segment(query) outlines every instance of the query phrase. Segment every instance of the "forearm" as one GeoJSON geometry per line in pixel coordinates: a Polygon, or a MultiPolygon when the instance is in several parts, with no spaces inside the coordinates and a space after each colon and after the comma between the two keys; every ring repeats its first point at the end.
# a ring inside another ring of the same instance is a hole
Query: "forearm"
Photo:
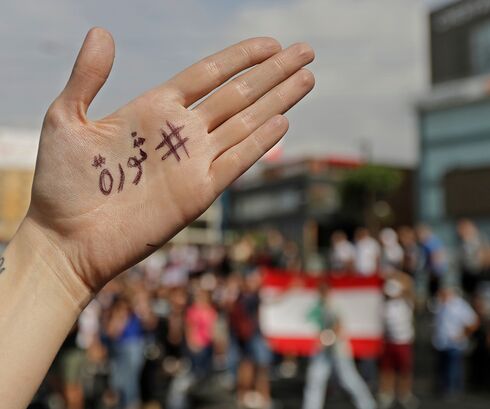
{"type": "Polygon", "coordinates": [[[59,270],[70,268],[56,249],[43,236],[41,232],[25,221],[3,254],[4,261],[3,270],[0,274],[0,398],[1,406],[10,409],[24,409],[29,403],[46,373],[62,343],[79,314],[92,295],[81,281],[60,279],[59,270]]]}

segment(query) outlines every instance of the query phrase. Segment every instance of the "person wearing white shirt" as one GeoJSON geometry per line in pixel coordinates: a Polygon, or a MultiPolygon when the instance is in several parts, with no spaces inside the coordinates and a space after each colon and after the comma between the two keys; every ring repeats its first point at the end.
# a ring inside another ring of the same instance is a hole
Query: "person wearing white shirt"
{"type": "Polygon", "coordinates": [[[366,228],[357,228],[355,235],[355,248],[356,252],[355,263],[355,269],[358,274],[362,276],[370,276],[378,273],[381,251],[380,244],[372,237],[366,228]]]}
{"type": "Polygon", "coordinates": [[[395,230],[391,228],[385,228],[380,231],[379,238],[381,245],[381,270],[384,275],[393,273],[401,270],[404,258],[404,251],[398,240],[398,236],[395,230]]]}
{"type": "Polygon", "coordinates": [[[354,262],[356,253],[354,245],[347,239],[347,236],[344,231],[336,230],[338,231],[333,232],[331,238],[330,267],[332,271],[339,272],[346,272],[351,271],[354,266],[354,262]]]}
{"type": "Polygon", "coordinates": [[[460,393],[463,388],[463,355],[468,346],[470,335],[479,327],[479,320],[477,315],[470,305],[460,296],[454,288],[450,287],[443,287],[438,294],[438,302],[436,306],[435,315],[433,340],[433,344],[438,353],[438,375],[439,385],[443,394],[451,396],[460,393]]]}
{"type": "Polygon", "coordinates": [[[413,281],[406,273],[392,273],[387,279],[383,289],[385,300],[383,313],[384,335],[384,349],[380,361],[379,409],[387,409],[393,407],[396,397],[403,409],[415,409],[419,407],[419,401],[412,393],[413,365],[413,343],[415,335],[413,311],[414,307],[413,281]]]}

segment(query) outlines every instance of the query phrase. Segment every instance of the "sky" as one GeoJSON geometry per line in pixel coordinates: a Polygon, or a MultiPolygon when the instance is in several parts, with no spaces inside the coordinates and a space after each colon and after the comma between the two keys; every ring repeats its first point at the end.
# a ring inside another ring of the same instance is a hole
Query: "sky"
{"type": "Polygon", "coordinates": [[[317,84],[315,90],[288,115],[291,125],[283,145],[285,158],[340,156],[368,156],[376,162],[416,165],[418,148],[415,104],[424,96],[428,88],[427,10],[430,5],[439,4],[441,0],[162,0],[83,0],[0,0],[0,127],[15,127],[39,129],[46,109],[63,87],[86,31],[93,26],[101,26],[112,32],[116,43],[116,61],[108,82],[91,108],[90,117],[97,118],[106,115],[147,89],[157,85],[196,60],[247,37],[266,35],[276,37],[284,46],[299,41],[308,41],[316,51],[317,58],[310,68],[316,74],[317,84]]]}

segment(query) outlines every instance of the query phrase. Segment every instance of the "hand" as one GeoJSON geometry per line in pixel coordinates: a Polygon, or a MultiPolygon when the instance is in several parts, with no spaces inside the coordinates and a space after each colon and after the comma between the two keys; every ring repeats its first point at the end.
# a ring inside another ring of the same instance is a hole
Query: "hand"
{"type": "Polygon", "coordinates": [[[315,54],[307,44],[296,44],[282,51],[280,45],[272,38],[258,38],[246,40],[194,64],[165,83],[145,93],[105,118],[95,121],[87,119],[87,109],[109,75],[114,57],[114,45],[111,34],[97,27],[89,32],[82,47],[67,85],[48,110],[43,126],[30,206],[23,227],[37,232],[63,259],[63,266],[69,265],[71,271],[61,271],[56,260],[48,261],[56,274],[77,277],[92,291],[96,291],[120,272],[147,256],[202,213],[228,185],[252,165],[286,133],[289,122],[281,115],[301,99],[314,87],[314,76],[302,67],[313,60],[315,54]],[[230,78],[251,66],[255,67],[216,90],[230,78]]]}

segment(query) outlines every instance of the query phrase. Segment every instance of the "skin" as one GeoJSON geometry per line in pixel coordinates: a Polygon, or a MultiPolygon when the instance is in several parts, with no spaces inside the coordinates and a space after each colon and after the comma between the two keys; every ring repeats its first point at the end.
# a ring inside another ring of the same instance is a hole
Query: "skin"
{"type": "Polygon", "coordinates": [[[108,32],[94,28],[87,36],[66,88],[49,109],[44,123],[30,209],[25,222],[36,226],[73,265],[73,272],[95,291],[121,271],[151,253],[145,243],[162,244],[203,212],[230,183],[258,159],[284,135],[289,124],[282,114],[313,88],[314,76],[302,66],[312,61],[314,53],[306,44],[297,44],[283,51],[275,40],[267,38],[246,40],[187,69],[164,84],[145,93],[110,115],[98,121],[89,120],[86,114],[87,108],[109,75],[114,55],[114,43],[108,32]],[[97,190],[99,172],[91,165],[94,156],[100,154],[106,158],[106,165],[117,176],[117,164],[126,162],[134,153],[130,136],[133,131],[146,138],[145,146],[151,155],[143,164],[144,174],[138,187],[127,184],[123,192],[106,197],[97,190]],[[190,140],[186,143],[191,159],[185,157],[178,163],[170,158],[162,162],[160,152],[151,152],[161,141],[161,130],[167,120],[184,128],[181,133],[190,140]],[[262,63],[236,79],[191,110],[187,108],[235,74],[257,63],[262,63]]]}
{"type": "Polygon", "coordinates": [[[87,34],[66,87],[49,108],[43,125],[29,211],[5,252],[0,281],[0,397],[3,406],[14,409],[26,407],[77,316],[98,290],[121,272],[147,256],[202,213],[224,189],[281,139],[288,129],[288,121],[282,114],[304,97],[314,86],[314,76],[303,67],[314,59],[313,49],[302,42],[283,50],[275,39],[257,38],[246,40],[204,59],[181,72],[163,84],[148,91],[99,121],[87,118],[87,110],[109,75],[114,59],[114,43],[110,33],[97,27],[87,34]],[[180,149],[180,162],[171,156],[162,161],[166,148],[154,151],[162,139],[162,129],[168,133],[167,121],[182,129],[181,136],[185,139],[189,157],[180,149]],[[133,146],[132,131],[146,140],[141,148],[149,155],[142,165],[143,174],[137,186],[132,183],[138,169],[126,167],[129,158],[140,154],[133,146]],[[112,193],[104,196],[99,188],[100,169],[91,165],[98,154],[106,158],[105,165],[115,179],[112,193]],[[118,193],[119,163],[123,166],[126,177],[124,189],[118,193]],[[218,91],[202,99],[220,86],[218,91]]]}

